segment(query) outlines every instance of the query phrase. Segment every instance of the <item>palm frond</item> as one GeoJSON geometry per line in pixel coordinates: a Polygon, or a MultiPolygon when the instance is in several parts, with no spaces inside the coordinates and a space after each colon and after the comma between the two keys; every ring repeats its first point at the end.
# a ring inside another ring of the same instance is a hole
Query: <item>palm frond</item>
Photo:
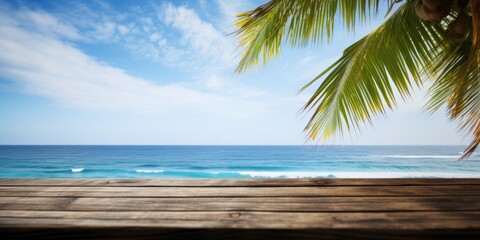
{"type": "Polygon", "coordinates": [[[305,130],[309,132],[310,138],[316,139],[320,133],[324,141],[337,133],[341,134],[345,131],[358,130],[361,123],[371,123],[373,116],[386,114],[386,110],[396,106],[396,91],[404,99],[409,98],[412,87],[422,85],[422,71],[424,64],[430,62],[435,56],[435,46],[441,37],[437,30],[438,26],[427,24],[418,19],[415,15],[415,0],[403,5],[388,19],[375,30],[345,50],[343,56],[304,87],[303,90],[310,86],[318,80],[324,78],[322,83],[304,107],[305,110],[316,108],[305,130]]]}
{"type": "MultiPolygon", "coordinates": [[[[447,36],[440,46],[441,50],[433,63],[429,68],[429,71],[436,80],[429,90],[430,100],[426,109],[432,112],[437,110],[442,106],[446,106],[448,114],[451,120],[456,121],[460,129],[464,130],[466,135],[473,134],[473,138],[470,144],[463,154],[461,159],[466,159],[473,153],[480,143],[480,60],[479,23],[474,21],[480,21],[480,11],[472,11],[472,18],[474,18],[473,28],[468,31],[464,38],[456,39],[452,39],[447,36]]],[[[480,5],[473,3],[472,9],[480,7],[480,5]]]]}
{"type": "MultiPolygon", "coordinates": [[[[348,31],[354,29],[358,21],[364,22],[371,16],[375,14],[378,7],[378,0],[305,0],[301,1],[283,0],[273,0],[251,11],[237,15],[237,19],[236,25],[239,29],[235,32],[240,38],[240,42],[239,47],[244,49],[241,60],[237,67],[236,72],[242,72],[251,67],[258,66],[260,61],[264,66],[269,60],[279,55],[282,44],[285,39],[291,46],[304,46],[310,43],[319,43],[325,40],[330,41],[332,38],[335,25],[338,19],[342,21],[348,31]]],[[[395,0],[388,0],[389,3],[395,0]]]]}
{"type": "MultiPolygon", "coordinates": [[[[447,107],[448,115],[468,134],[473,134],[473,140],[461,158],[468,158],[480,144],[480,1],[471,1],[462,3],[455,1],[440,18],[426,19],[432,22],[424,22],[417,17],[415,9],[425,10],[426,3],[419,0],[406,0],[382,25],[346,49],[340,58],[301,89],[301,91],[323,80],[303,109],[314,111],[305,129],[312,140],[320,136],[324,140],[338,134],[342,135],[345,131],[358,130],[362,124],[371,123],[374,117],[385,114],[387,110],[396,107],[398,94],[404,100],[409,97],[413,86],[421,86],[425,79],[433,79],[434,83],[429,90],[430,100],[425,109],[433,112],[443,106],[447,107]]],[[[239,46],[243,51],[242,58],[236,69],[237,73],[258,65],[264,65],[273,58],[278,56],[282,46],[286,43],[295,47],[301,47],[311,43],[315,44],[331,40],[337,19],[341,20],[350,32],[358,22],[363,23],[371,16],[376,14],[379,0],[296,0],[273,0],[252,11],[238,15],[237,25],[239,29],[236,33],[240,38],[239,46]]],[[[386,0],[389,4],[388,14],[399,0],[386,0]]]]}

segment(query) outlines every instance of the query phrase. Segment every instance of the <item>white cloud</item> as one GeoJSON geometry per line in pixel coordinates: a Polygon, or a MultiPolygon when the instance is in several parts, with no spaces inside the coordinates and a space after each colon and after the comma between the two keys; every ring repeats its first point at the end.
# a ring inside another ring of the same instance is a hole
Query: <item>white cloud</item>
{"type": "Polygon", "coordinates": [[[200,88],[205,89],[212,92],[222,93],[226,95],[249,99],[250,98],[264,98],[268,97],[269,102],[273,103],[278,101],[282,99],[269,95],[264,91],[250,88],[243,85],[238,82],[231,79],[221,77],[217,75],[213,75],[207,78],[202,78],[199,82],[200,88]]]}
{"type": "Polygon", "coordinates": [[[310,81],[336,61],[340,56],[338,56],[327,58],[322,58],[315,55],[309,54],[301,59],[296,63],[292,67],[290,74],[286,74],[287,79],[291,81],[302,83],[306,83],[310,81]]]}
{"type": "Polygon", "coordinates": [[[129,34],[130,30],[127,26],[123,25],[119,25],[121,26],[117,26],[117,28],[118,32],[122,35],[126,35],[129,34]]]}
{"type": "MultiPolygon", "coordinates": [[[[13,11],[16,15],[42,16],[42,21],[30,22],[29,27],[33,29],[44,29],[38,33],[74,42],[80,41],[92,45],[99,43],[110,44],[112,48],[123,47],[136,57],[151,60],[170,68],[175,68],[191,76],[196,80],[199,78],[208,80],[216,77],[232,79],[233,68],[238,59],[234,59],[235,39],[222,31],[221,27],[216,26],[213,22],[217,20],[206,21],[205,14],[201,15],[198,10],[185,6],[177,6],[170,3],[165,3],[158,6],[152,5],[137,6],[118,12],[107,4],[96,2],[89,5],[81,3],[69,3],[58,6],[48,13],[41,11],[34,11],[24,7],[20,10],[9,9],[1,12],[4,19],[9,18],[19,22],[28,22],[11,16],[13,11]]],[[[234,12],[245,10],[246,2],[236,3],[223,0],[208,2],[210,11],[215,11],[216,16],[227,16],[231,17],[234,12]]],[[[0,3],[0,7],[9,5],[0,3]]]]}
{"type": "Polygon", "coordinates": [[[105,41],[108,41],[115,37],[116,31],[116,27],[117,27],[115,23],[108,21],[106,21],[101,24],[97,25],[95,31],[95,35],[97,39],[105,41]]]}
{"type": "Polygon", "coordinates": [[[33,11],[28,9],[24,9],[20,11],[15,11],[4,5],[1,5],[0,8],[1,15],[0,16],[0,22],[4,24],[8,24],[14,26],[20,27],[28,30],[28,31],[45,34],[52,36],[64,38],[74,40],[78,40],[82,39],[82,38],[76,29],[72,26],[68,24],[63,23],[59,21],[54,17],[50,14],[42,11],[33,11]]]}
{"type": "Polygon", "coordinates": [[[239,15],[240,11],[238,10],[245,8],[244,6],[245,2],[244,1],[226,0],[216,0],[217,4],[222,13],[227,19],[231,19],[233,20],[238,13],[239,15]]]}
{"type": "Polygon", "coordinates": [[[234,58],[235,40],[213,24],[200,17],[196,10],[185,6],[177,6],[170,3],[165,3],[158,6],[150,5],[129,9],[120,13],[109,7],[101,5],[94,7],[79,3],[74,6],[61,8],[58,12],[48,16],[53,20],[55,14],[60,15],[62,19],[67,25],[79,29],[84,37],[82,41],[89,43],[106,43],[124,47],[134,56],[158,62],[167,66],[194,73],[201,73],[208,77],[213,74],[217,74],[221,71],[230,71],[236,62],[234,58]]]}
{"type": "MultiPolygon", "coordinates": [[[[36,21],[40,28],[47,29],[39,33],[33,33],[13,24],[16,21],[1,21],[0,28],[0,75],[17,83],[24,91],[53,99],[60,103],[80,108],[135,112],[170,112],[186,110],[192,112],[196,112],[237,115],[250,114],[262,108],[262,104],[257,101],[203,92],[177,84],[159,85],[141,78],[132,76],[122,70],[96,60],[69,44],[56,38],[59,32],[51,32],[48,26],[53,27],[51,22],[36,21]]],[[[68,36],[69,33],[61,32],[68,36]]]]}
{"type": "Polygon", "coordinates": [[[161,21],[181,32],[180,41],[186,49],[189,49],[191,53],[201,56],[202,60],[206,60],[211,63],[223,65],[228,64],[233,62],[233,52],[234,48],[233,41],[225,36],[225,34],[218,30],[210,23],[203,21],[194,10],[183,6],[175,6],[171,4],[165,4],[161,10],[159,17],[161,21]]]}
{"type": "Polygon", "coordinates": [[[234,23],[237,14],[251,10],[255,8],[256,6],[252,4],[248,1],[228,0],[217,0],[216,3],[222,14],[224,18],[223,20],[226,21],[229,25],[234,23]]]}
{"type": "Polygon", "coordinates": [[[203,82],[204,86],[210,89],[216,90],[221,88],[225,86],[226,84],[225,80],[215,75],[214,75],[209,78],[208,78],[203,82]]]}

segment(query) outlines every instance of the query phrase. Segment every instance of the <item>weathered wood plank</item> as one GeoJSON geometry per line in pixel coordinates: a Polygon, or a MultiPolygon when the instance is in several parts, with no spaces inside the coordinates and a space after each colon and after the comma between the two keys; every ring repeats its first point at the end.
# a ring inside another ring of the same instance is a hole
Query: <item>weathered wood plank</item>
{"type": "Polygon", "coordinates": [[[352,186],[347,187],[341,186],[315,187],[224,187],[220,188],[202,187],[86,187],[25,187],[21,186],[15,187],[0,187],[0,196],[54,197],[70,196],[79,197],[268,197],[304,197],[327,196],[398,196],[402,197],[409,196],[480,196],[480,186],[461,185],[456,187],[446,186],[352,186]]]}
{"type": "MultiPolygon", "coordinates": [[[[223,202],[233,202],[256,203],[262,202],[269,203],[316,203],[320,202],[327,203],[358,203],[362,202],[369,203],[409,202],[422,202],[426,203],[437,202],[454,202],[471,203],[480,201],[480,196],[431,196],[409,197],[370,197],[364,196],[366,197],[257,197],[245,198],[223,197],[187,198],[144,198],[140,197],[124,198],[110,198],[114,201],[131,201],[135,202],[140,201],[159,201],[167,203],[175,203],[179,201],[186,202],[210,202],[214,201],[223,202]]],[[[0,197],[0,203],[18,203],[25,202],[25,204],[36,203],[41,204],[41,201],[46,200],[72,201],[81,199],[90,200],[97,200],[102,201],[103,198],[77,197],[0,197]]]]}
{"type": "Polygon", "coordinates": [[[281,187],[294,186],[324,186],[328,185],[335,186],[358,186],[362,185],[383,186],[403,186],[426,185],[480,185],[479,179],[458,178],[454,179],[431,178],[413,179],[339,179],[314,178],[304,178],[300,179],[200,179],[108,179],[0,179],[0,186],[81,186],[85,187],[92,186],[112,186],[125,187],[129,186],[156,187],[184,187],[223,187],[246,186],[250,187],[269,186],[277,186],[281,187]]]}
{"type": "Polygon", "coordinates": [[[0,210],[24,210],[61,211],[260,211],[283,212],[314,212],[319,211],[326,212],[359,211],[363,212],[384,211],[471,211],[480,210],[480,197],[412,197],[408,198],[388,197],[332,197],[322,198],[318,197],[280,198],[164,198],[93,198],[57,197],[53,198],[45,197],[0,197],[0,210]]]}
{"type": "MultiPolygon", "coordinates": [[[[137,236],[141,233],[156,233],[163,232],[162,239],[169,236],[179,239],[184,235],[189,240],[192,236],[187,233],[193,231],[208,239],[220,239],[230,236],[237,239],[262,239],[274,236],[283,239],[316,238],[320,232],[329,234],[333,238],[349,236],[369,238],[378,236],[382,239],[400,236],[416,237],[421,233],[427,237],[450,237],[460,235],[476,238],[480,237],[480,179],[248,179],[244,180],[224,179],[205,180],[163,179],[76,179],[72,180],[58,179],[0,179],[0,233],[3,239],[8,239],[10,233],[23,233],[17,236],[38,239],[38,233],[47,230],[51,233],[61,231],[58,235],[73,239],[84,230],[88,231],[83,236],[108,230],[117,237],[123,237],[120,230],[133,229],[130,236],[137,236]],[[233,232],[258,234],[261,230],[264,235],[246,235],[242,238],[229,234],[233,232]],[[275,231],[283,231],[283,235],[275,234],[275,231]],[[378,235],[379,231],[387,235],[378,235]]],[[[50,238],[47,233],[39,237],[50,238]]],[[[156,239],[160,236],[143,236],[156,239]]]]}
{"type": "Polygon", "coordinates": [[[56,227],[150,227],[159,228],[195,228],[264,229],[366,229],[374,230],[381,229],[417,230],[422,229],[463,229],[480,228],[480,212],[419,212],[415,213],[391,212],[367,213],[330,213],[258,212],[245,212],[241,211],[235,212],[228,211],[222,212],[138,212],[92,212],[70,211],[7,211],[0,211],[0,227],[30,228],[35,227],[49,228],[56,227]]]}

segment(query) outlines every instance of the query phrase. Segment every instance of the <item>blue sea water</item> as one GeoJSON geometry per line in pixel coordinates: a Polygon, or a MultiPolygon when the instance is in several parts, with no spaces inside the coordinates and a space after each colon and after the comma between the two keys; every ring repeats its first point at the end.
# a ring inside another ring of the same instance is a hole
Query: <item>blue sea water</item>
{"type": "Polygon", "coordinates": [[[473,155],[469,160],[457,161],[465,146],[0,146],[0,178],[7,178],[240,178],[263,177],[287,178],[306,177],[346,178],[429,177],[480,177],[480,155],[473,155]]]}

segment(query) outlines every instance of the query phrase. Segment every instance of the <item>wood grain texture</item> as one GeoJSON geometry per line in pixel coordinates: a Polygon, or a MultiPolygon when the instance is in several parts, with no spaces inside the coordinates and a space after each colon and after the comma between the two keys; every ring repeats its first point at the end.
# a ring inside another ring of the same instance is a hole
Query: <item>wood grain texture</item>
{"type": "Polygon", "coordinates": [[[286,187],[289,186],[379,186],[407,186],[418,185],[422,186],[431,185],[478,185],[478,179],[459,178],[453,179],[436,179],[426,178],[416,179],[412,178],[398,179],[338,179],[316,178],[292,179],[260,179],[256,178],[244,179],[204,179],[200,180],[196,179],[42,179],[11,179],[5,178],[0,180],[0,186],[80,186],[84,187],[95,186],[106,186],[113,187],[117,186],[121,187],[134,186],[148,187],[152,186],[165,187],[229,187],[227,186],[236,187],[245,186],[249,187],[272,186],[286,187]]]}
{"type": "Polygon", "coordinates": [[[326,239],[351,238],[377,239],[420,238],[450,239],[453,235],[480,240],[480,179],[239,179],[210,179],[204,180],[188,179],[0,179],[0,233],[3,239],[41,239],[56,238],[83,239],[108,238],[183,239],[316,239],[320,235],[326,239]]]}
{"type": "Polygon", "coordinates": [[[73,211],[100,211],[104,210],[113,211],[259,211],[282,212],[338,212],[347,211],[351,212],[392,211],[403,211],[407,212],[418,211],[436,211],[440,209],[444,211],[475,211],[480,209],[480,197],[407,197],[403,198],[395,197],[310,197],[286,197],[276,198],[272,197],[244,198],[122,198],[63,197],[0,197],[0,210],[29,210],[48,211],[52,210],[73,211]]]}
{"type": "Polygon", "coordinates": [[[392,212],[356,213],[343,212],[339,213],[328,213],[266,212],[221,211],[217,212],[156,212],[134,211],[126,212],[104,211],[93,212],[75,211],[22,211],[6,210],[0,212],[0,222],[6,225],[12,225],[18,227],[31,227],[32,225],[44,227],[68,227],[72,226],[81,227],[126,227],[130,226],[137,227],[180,228],[230,228],[235,229],[239,228],[254,229],[302,229],[306,228],[315,229],[406,229],[412,230],[429,229],[468,229],[480,226],[480,212],[435,212],[403,213],[392,212]],[[15,219],[16,222],[6,221],[6,219],[15,219]]]}
{"type": "Polygon", "coordinates": [[[454,186],[351,186],[334,186],[296,187],[187,187],[105,187],[101,186],[91,187],[82,187],[74,186],[70,187],[62,186],[47,187],[41,186],[29,187],[19,186],[0,187],[0,196],[53,197],[63,197],[67,196],[82,197],[267,197],[296,197],[347,196],[480,196],[480,186],[472,185],[459,185],[454,186]]]}

